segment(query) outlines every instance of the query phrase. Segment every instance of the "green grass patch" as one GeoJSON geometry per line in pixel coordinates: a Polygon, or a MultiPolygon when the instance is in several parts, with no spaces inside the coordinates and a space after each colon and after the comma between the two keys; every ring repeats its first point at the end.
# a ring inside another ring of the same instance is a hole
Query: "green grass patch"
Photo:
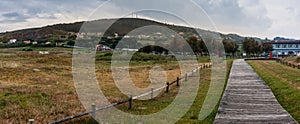
{"type": "MultiPolygon", "coordinates": [[[[179,124],[194,123],[208,124],[213,123],[218,110],[219,102],[218,104],[206,119],[202,120],[198,120],[199,113],[201,109],[210,85],[211,69],[204,69],[200,71],[200,81],[199,86],[198,93],[193,104],[192,105],[185,115],[177,122],[175,123],[179,124]]],[[[145,115],[153,113],[158,112],[166,107],[172,103],[177,94],[178,88],[179,87],[173,86],[172,85],[170,92],[168,93],[162,93],[157,97],[151,100],[144,101],[136,100],[133,101],[133,106],[132,110],[128,110],[128,105],[127,103],[117,107],[121,110],[132,114],[143,115],[145,115]]],[[[228,78],[230,70],[233,60],[228,60],[227,63],[227,74],[226,78],[228,78]]]]}
{"type": "MultiPolygon", "coordinates": [[[[177,61],[188,60],[192,60],[197,59],[199,63],[200,62],[210,62],[210,57],[208,56],[182,56],[178,55],[177,57],[164,55],[154,54],[148,54],[139,52],[135,52],[130,60],[130,61],[143,62],[151,62],[160,63],[164,63],[172,61],[176,62],[177,61]]],[[[102,52],[97,52],[95,59],[98,61],[111,61],[112,59],[113,54],[116,54],[114,59],[117,60],[127,60],[128,55],[121,56],[123,55],[121,54],[126,54],[126,52],[117,52],[113,53],[112,51],[106,51],[102,52]]],[[[130,52],[129,54],[131,54],[130,52]]]]}
{"type": "Polygon", "coordinates": [[[270,87],[271,88],[279,103],[300,123],[300,83],[299,79],[300,71],[296,69],[285,66],[277,63],[273,61],[247,61],[261,77],[270,87]]]}

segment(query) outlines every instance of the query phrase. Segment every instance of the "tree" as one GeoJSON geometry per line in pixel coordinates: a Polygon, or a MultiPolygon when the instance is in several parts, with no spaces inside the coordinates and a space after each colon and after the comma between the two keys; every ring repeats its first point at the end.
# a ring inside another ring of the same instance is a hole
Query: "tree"
{"type": "Polygon", "coordinates": [[[265,41],[261,42],[262,50],[262,52],[268,53],[273,51],[274,49],[272,44],[267,42],[263,42],[265,41]]]}
{"type": "Polygon", "coordinates": [[[168,52],[168,50],[162,47],[153,45],[149,45],[144,47],[138,50],[140,51],[138,52],[149,53],[155,52],[157,55],[157,53],[162,54],[163,53],[167,54],[168,52]]]}
{"type": "Polygon", "coordinates": [[[168,49],[172,52],[187,52],[186,49],[186,44],[184,44],[182,40],[181,42],[178,38],[174,37],[169,46],[170,48],[168,49]]]}
{"type": "Polygon", "coordinates": [[[261,53],[262,49],[261,51],[261,45],[256,41],[254,40],[256,39],[250,38],[245,38],[243,42],[243,49],[247,54],[248,55],[257,53],[261,53]]]}
{"type": "Polygon", "coordinates": [[[67,45],[72,46],[76,45],[75,44],[75,42],[73,41],[69,41],[68,40],[67,45]]]}
{"type": "Polygon", "coordinates": [[[223,39],[223,43],[225,50],[226,53],[228,53],[232,54],[233,57],[234,55],[238,49],[239,46],[234,42],[231,41],[227,39],[223,39]]]}
{"type": "Polygon", "coordinates": [[[187,40],[188,43],[192,49],[195,54],[200,54],[202,57],[203,53],[207,52],[207,49],[205,44],[203,40],[201,39],[199,39],[195,36],[190,36],[187,40]]]}
{"type": "Polygon", "coordinates": [[[208,50],[206,45],[204,41],[202,40],[204,39],[200,39],[199,42],[199,46],[201,50],[201,53],[200,53],[202,57],[203,53],[208,53],[208,50]]]}
{"type": "Polygon", "coordinates": [[[192,36],[188,38],[187,41],[190,46],[192,49],[195,54],[196,52],[196,54],[201,52],[200,42],[199,41],[197,37],[196,36],[192,36]]]}

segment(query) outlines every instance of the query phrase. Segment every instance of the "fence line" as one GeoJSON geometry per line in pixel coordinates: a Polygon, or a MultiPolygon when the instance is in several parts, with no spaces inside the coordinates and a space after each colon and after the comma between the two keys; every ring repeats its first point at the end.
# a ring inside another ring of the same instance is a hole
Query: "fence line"
{"type": "MultiPolygon", "coordinates": [[[[49,124],[58,124],[64,122],[80,117],[90,114],[94,117],[96,117],[96,111],[98,111],[110,108],[118,105],[123,104],[128,102],[129,104],[128,109],[130,109],[132,108],[132,104],[133,100],[137,99],[144,96],[151,95],[151,100],[153,97],[153,93],[157,91],[164,90],[162,89],[166,88],[166,92],[170,91],[169,90],[169,86],[175,84],[176,82],[176,86],[179,86],[179,81],[183,79],[186,81],[188,80],[188,77],[193,76],[193,74],[204,68],[208,68],[212,66],[212,63],[207,63],[201,65],[195,69],[194,69],[189,73],[184,73],[186,74],[180,77],[177,77],[176,80],[169,83],[170,82],[165,83],[167,84],[163,86],[155,89],[151,88],[151,90],[147,92],[137,96],[130,96],[130,98],[116,102],[97,108],[95,104],[92,105],[92,109],[88,111],[83,112],[75,115],[69,116],[65,118],[48,123],[49,124]]],[[[33,124],[33,119],[29,119],[29,122],[31,122],[31,124],[33,124]]]]}
{"type": "Polygon", "coordinates": [[[300,64],[293,63],[291,62],[285,61],[282,59],[276,59],[277,64],[278,63],[281,63],[282,64],[293,68],[300,69],[300,64]]]}

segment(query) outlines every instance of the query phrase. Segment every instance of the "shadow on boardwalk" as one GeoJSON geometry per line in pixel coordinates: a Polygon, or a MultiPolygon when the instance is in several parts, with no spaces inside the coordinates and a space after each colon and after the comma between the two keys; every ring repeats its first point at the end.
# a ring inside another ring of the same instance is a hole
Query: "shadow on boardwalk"
{"type": "Polygon", "coordinates": [[[228,83],[223,96],[214,122],[215,124],[224,123],[292,123],[298,124],[290,115],[277,101],[271,90],[267,85],[257,74],[251,67],[251,66],[244,61],[244,60],[234,60],[228,81],[228,83]]]}

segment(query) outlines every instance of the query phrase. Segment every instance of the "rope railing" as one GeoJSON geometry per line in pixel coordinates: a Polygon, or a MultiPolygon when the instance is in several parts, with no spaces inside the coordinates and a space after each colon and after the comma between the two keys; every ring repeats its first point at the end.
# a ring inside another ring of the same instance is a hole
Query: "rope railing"
{"type": "MultiPolygon", "coordinates": [[[[154,91],[155,92],[162,90],[166,88],[166,90],[167,94],[169,90],[169,86],[170,86],[176,83],[176,86],[179,86],[179,81],[183,79],[186,81],[188,80],[188,77],[195,75],[193,74],[204,68],[208,68],[212,66],[212,63],[207,63],[209,64],[203,64],[198,67],[195,69],[194,69],[189,73],[184,73],[186,74],[180,77],[177,77],[175,81],[170,82],[166,82],[166,85],[163,86],[155,89],[153,88],[151,88],[151,90],[145,93],[135,96],[130,96],[130,98],[123,100],[122,100],[97,108],[95,104],[92,105],[92,109],[88,111],[83,112],[75,115],[69,116],[65,118],[48,123],[49,124],[57,124],[71,120],[77,118],[90,114],[95,118],[96,116],[96,111],[98,111],[110,108],[118,105],[123,104],[128,102],[129,104],[128,109],[130,109],[132,108],[132,104],[133,100],[146,96],[150,95],[152,100],[153,98],[154,91]]],[[[33,124],[33,119],[29,119],[30,124],[33,124]]]]}

